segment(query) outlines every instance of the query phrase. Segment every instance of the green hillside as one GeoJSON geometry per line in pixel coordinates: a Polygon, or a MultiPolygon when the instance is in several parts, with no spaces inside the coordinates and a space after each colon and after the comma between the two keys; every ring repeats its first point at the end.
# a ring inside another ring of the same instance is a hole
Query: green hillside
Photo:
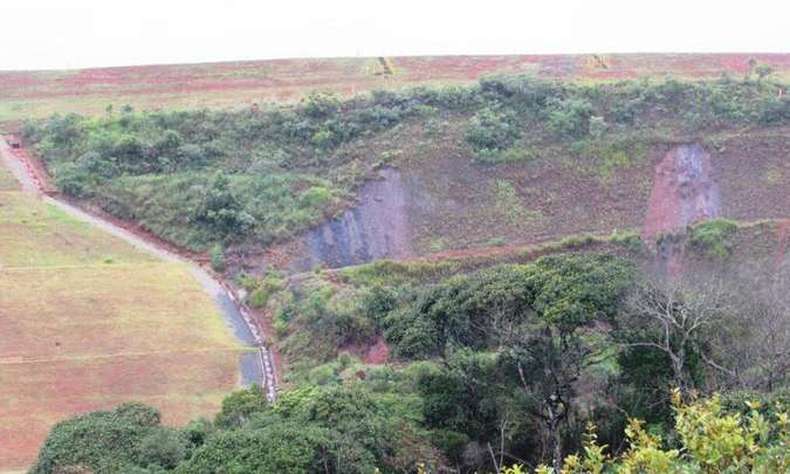
{"type": "Polygon", "coordinates": [[[790,362],[790,301],[787,295],[790,192],[790,104],[783,76],[756,61],[742,75],[675,79],[670,77],[593,81],[539,74],[496,75],[463,84],[374,91],[349,97],[316,90],[297,102],[224,110],[136,110],[126,106],[90,116],[67,114],[25,123],[22,136],[66,197],[134,224],[192,255],[209,258],[213,268],[235,284],[260,319],[279,358],[280,397],[269,403],[256,387],[229,395],[219,415],[178,428],[162,427],[156,410],[132,404],[71,419],[53,429],[32,472],[47,473],[82,465],[95,472],[390,472],[552,472],[542,464],[569,472],[781,472],[790,468],[787,367],[790,362]]]}

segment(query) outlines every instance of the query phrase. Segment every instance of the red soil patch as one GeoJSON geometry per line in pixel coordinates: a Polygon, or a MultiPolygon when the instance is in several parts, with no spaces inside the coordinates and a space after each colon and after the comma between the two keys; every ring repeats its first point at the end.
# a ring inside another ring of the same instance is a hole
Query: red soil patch
{"type": "Polygon", "coordinates": [[[390,349],[383,337],[378,335],[373,343],[361,344],[350,344],[340,348],[339,352],[352,354],[360,358],[364,364],[377,365],[385,364],[389,361],[390,353],[390,349]]]}
{"type": "Polygon", "coordinates": [[[782,263],[790,245],[790,219],[779,222],[777,229],[777,234],[778,248],[774,263],[776,269],[778,270],[782,263]]]}
{"type": "MultiPolygon", "coordinates": [[[[698,144],[676,146],[669,151],[656,168],[649,206],[642,233],[643,240],[651,246],[661,236],[683,231],[690,225],[702,220],[718,217],[720,210],[720,204],[718,187],[712,179],[711,159],[708,153],[698,144]]],[[[670,237],[661,240],[658,250],[658,264],[667,275],[679,275],[682,271],[685,247],[670,237]]]]}
{"type": "Polygon", "coordinates": [[[660,235],[679,231],[696,222],[718,216],[720,211],[718,188],[711,178],[712,174],[710,157],[699,144],[681,145],[670,150],[656,168],[649,206],[643,229],[643,237],[645,241],[653,241],[660,235]]]}
{"type": "Polygon", "coordinates": [[[367,364],[380,365],[388,362],[390,354],[390,350],[383,337],[379,336],[374,344],[368,348],[367,352],[363,358],[363,362],[367,364]]]}

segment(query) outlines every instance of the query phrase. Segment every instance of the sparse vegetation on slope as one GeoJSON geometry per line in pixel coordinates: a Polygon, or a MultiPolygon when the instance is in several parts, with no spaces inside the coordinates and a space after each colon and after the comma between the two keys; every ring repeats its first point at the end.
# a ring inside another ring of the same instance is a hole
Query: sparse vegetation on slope
{"type": "MultiPolygon", "coordinates": [[[[646,146],[659,139],[737,127],[779,125],[789,120],[790,100],[777,94],[778,86],[768,82],[737,81],[681,82],[675,80],[586,85],[541,81],[526,76],[482,79],[478,85],[461,88],[422,89],[400,92],[379,92],[342,101],[328,94],[311,94],[297,106],[238,112],[134,112],[127,110],[92,120],[73,115],[54,117],[44,124],[29,124],[27,134],[45,160],[59,187],[70,195],[91,200],[118,217],[138,221],[158,235],[180,245],[203,251],[216,243],[254,242],[264,245],[290,237],[328,217],[347,204],[355,188],[377,163],[361,151],[372,145],[383,132],[405,123],[424,124],[435,117],[446,123],[468,123],[465,138],[479,161],[486,163],[506,163],[536,156],[578,157],[579,164],[606,178],[644,154],[646,146]]],[[[439,134],[430,139],[439,143],[446,138],[439,134]]]]}

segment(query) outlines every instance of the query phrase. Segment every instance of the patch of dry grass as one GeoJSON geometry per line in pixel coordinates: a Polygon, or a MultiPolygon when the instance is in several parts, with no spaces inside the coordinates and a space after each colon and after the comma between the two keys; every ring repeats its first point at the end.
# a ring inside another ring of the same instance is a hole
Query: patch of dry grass
{"type": "Polygon", "coordinates": [[[199,416],[210,416],[219,408],[222,397],[235,388],[239,380],[238,361],[245,348],[238,343],[222,319],[214,302],[183,264],[162,262],[115,238],[69,216],[27,193],[0,191],[0,372],[0,470],[23,468],[31,463],[51,426],[63,418],[88,411],[110,407],[134,399],[160,408],[167,423],[182,423],[199,416]]]}
{"type": "MultiPolygon", "coordinates": [[[[19,184],[11,174],[4,166],[0,166],[0,192],[7,191],[14,191],[19,189],[19,184]]],[[[4,201],[0,196],[0,204],[4,201]]]]}

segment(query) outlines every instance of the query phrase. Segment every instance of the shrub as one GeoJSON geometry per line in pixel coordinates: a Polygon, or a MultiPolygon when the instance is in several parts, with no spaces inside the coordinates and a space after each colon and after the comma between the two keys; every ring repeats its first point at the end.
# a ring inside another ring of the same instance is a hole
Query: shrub
{"type": "Polygon", "coordinates": [[[703,222],[694,226],[690,230],[689,241],[691,246],[695,249],[708,257],[722,259],[727,258],[730,254],[734,245],[733,238],[737,231],[737,223],[724,219],[714,220],[703,222]]]}
{"type": "Polygon", "coordinates": [[[230,189],[229,177],[219,171],[214,177],[213,181],[195,210],[193,217],[195,221],[204,223],[218,234],[226,238],[236,238],[245,234],[251,229],[255,222],[254,218],[244,211],[242,205],[230,189]]]}
{"type": "Polygon", "coordinates": [[[330,190],[323,186],[313,186],[300,195],[300,203],[302,206],[310,208],[323,206],[332,200],[332,194],[330,190]]]}
{"type": "Polygon", "coordinates": [[[255,431],[242,430],[221,432],[208,438],[205,444],[199,448],[189,460],[178,467],[175,472],[181,474],[199,474],[213,472],[221,472],[231,474],[241,474],[253,472],[295,474],[314,472],[321,472],[321,468],[329,461],[326,457],[333,443],[327,430],[309,424],[279,421],[255,431]]]}
{"type": "MultiPolygon", "coordinates": [[[[621,455],[609,460],[604,454],[606,446],[599,445],[592,429],[588,432],[581,455],[576,454],[565,457],[562,469],[562,473],[575,474],[610,472],[680,473],[699,472],[707,474],[745,472],[763,473],[786,472],[790,467],[790,452],[787,448],[790,441],[790,418],[785,411],[771,418],[765,417],[752,408],[746,416],[723,410],[718,394],[689,404],[682,403],[677,391],[673,398],[675,417],[675,429],[678,436],[677,447],[667,448],[661,437],[649,432],[640,420],[631,419],[625,430],[630,447],[621,455]],[[780,433],[773,439],[766,437],[766,432],[772,430],[780,433]]],[[[537,468],[536,473],[552,473],[550,468],[544,466],[537,468]]]]}
{"type": "Polygon", "coordinates": [[[266,306],[271,296],[275,293],[283,289],[284,280],[274,273],[270,273],[256,283],[253,287],[249,296],[249,304],[255,308],[262,308],[266,306]]]}
{"type": "Polygon", "coordinates": [[[262,390],[258,386],[254,385],[250,387],[233,393],[225,398],[222,403],[222,408],[215,418],[215,424],[219,427],[225,429],[238,428],[244,425],[254,413],[262,412],[268,407],[268,403],[262,390]]]}
{"type": "Polygon", "coordinates": [[[419,292],[412,302],[388,314],[384,319],[385,336],[396,355],[406,358],[424,358],[442,354],[447,347],[467,347],[478,350],[488,347],[497,336],[491,329],[493,324],[504,325],[528,322],[526,318],[540,316],[548,320],[561,318],[566,322],[585,321],[598,316],[611,318],[617,310],[622,295],[633,277],[633,267],[623,260],[609,256],[592,254],[544,257],[529,265],[503,265],[471,274],[452,277],[419,292]]]}
{"type": "Polygon", "coordinates": [[[575,138],[579,138],[588,134],[590,125],[590,119],[593,114],[594,109],[592,105],[587,99],[572,97],[565,99],[554,99],[550,100],[548,106],[547,125],[552,132],[561,137],[575,138]]]}
{"type": "Polygon", "coordinates": [[[226,268],[224,256],[224,251],[221,245],[217,244],[213,245],[209,252],[211,268],[215,271],[220,273],[224,272],[226,268]]]}
{"type": "Polygon", "coordinates": [[[510,111],[487,107],[479,111],[473,118],[466,132],[466,139],[472,146],[476,152],[488,152],[502,150],[510,147],[516,139],[520,138],[520,132],[515,114],[510,111]]]}
{"type": "Polygon", "coordinates": [[[779,98],[772,97],[764,100],[762,109],[759,118],[759,122],[766,124],[776,124],[786,122],[790,119],[790,97],[783,96],[779,98]]]}
{"type": "Polygon", "coordinates": [[[184,454],[184,445],[170,433],[161,433],[165,428],[160,427],[160,415],[155,409],[136,403],[127,403],[119,406],[111,411],[100,411],[77,417],[57,424],[52,430],[41,449],[37,460],[30,472],[34,474],[47,474],[78,466],[84,466],[97,473],[127,472],[134,466],[146,465],[161,462],[170,465],[181,460],[184,454]],[[169,446],[165,446],[151,458],[146,457],[155,454],[150,445],[152,438],[168,439],[169,446]]]}
{"type": "Polygon", "coordinates": [[[603,117],[599,116],[591,116],[589,119],[589,131],[591,136],[596,139],[600,139],[605,134],[608,129],[608,125],[603,117]]]}
{"type": "Polygon", "coordinates": [[[301,109],[306,115],[312,118],[323,118],[331,116],[339,110],[341,105],[341,100],[331,93],[316,91],[311,93],[300,102],[301,109]]]}

